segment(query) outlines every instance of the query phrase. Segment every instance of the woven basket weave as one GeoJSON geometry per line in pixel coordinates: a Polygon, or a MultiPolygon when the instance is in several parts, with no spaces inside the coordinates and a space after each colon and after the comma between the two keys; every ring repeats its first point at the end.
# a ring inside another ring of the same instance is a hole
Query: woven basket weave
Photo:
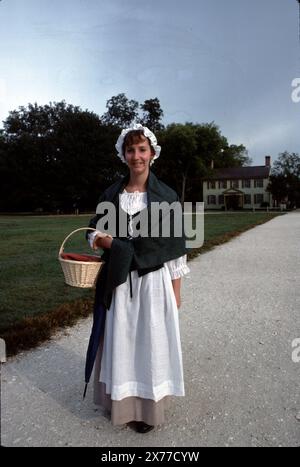
{"type": "Polygon", "coordinates": [[[97,277],[104,263],[103,261],[93,261],[93,257],[91,254],[91,261],[78,261],[66,259],[62,258],[65,243],[73,234],[79,231],[86,230],[90,230],[95,231],[96,229],[91,228],[87,227],[83,227],[75,230],[68,235],[63,242],[60,248],[58,258],[60,262],[64,275],[66,284],[76,287],[86,288],[90,288],[94,287],[96,283],[97,277]]]}

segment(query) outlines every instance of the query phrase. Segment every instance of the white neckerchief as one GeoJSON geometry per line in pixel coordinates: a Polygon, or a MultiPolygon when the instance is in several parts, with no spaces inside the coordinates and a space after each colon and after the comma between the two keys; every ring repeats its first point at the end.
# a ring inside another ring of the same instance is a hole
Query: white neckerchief
{"type": "Polygon", "coordinates": [[[129,224],[128,231],[131,238],[133,235],[133,228],[132,223],[133,221],[132,216],[137,212],[147,207],[147,192],[142,192],[136,191],[132,192],[128,192],[124,189],[123,193],[121,195],[121,208],[129,214],[129,224]]]}

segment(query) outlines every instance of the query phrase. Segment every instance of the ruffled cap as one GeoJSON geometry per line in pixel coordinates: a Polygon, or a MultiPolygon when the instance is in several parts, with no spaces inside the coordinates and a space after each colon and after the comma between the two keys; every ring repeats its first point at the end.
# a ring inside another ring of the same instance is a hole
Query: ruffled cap
{"type": "Polygon", "coordinates": [[[121,159],[123,163],[126,163],[125,157],[123,156],[122,149],[124,139],[128,132],[135,130],[142,130],[145,137],[149,138],[151,145],[155,152],[155,154],[151,162],[153,163],[155,159],[159,157],[161,149],[161,146],[158,145],[156,137],[153,132],[152,132],[146,127],[138,123],[135,123],[130,127],[122,130],[122,131],[115,145],[115,147],[117,151],[117,156],[121,159]]]}

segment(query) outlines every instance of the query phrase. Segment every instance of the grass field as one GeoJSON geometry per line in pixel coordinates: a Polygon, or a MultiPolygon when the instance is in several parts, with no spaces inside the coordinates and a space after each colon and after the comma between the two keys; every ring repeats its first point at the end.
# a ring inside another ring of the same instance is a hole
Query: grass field
{"type": "MultiPolygon", "coordinates": [[[[71,287],[65,284],[61,267],[57,258],[60,245],[64,239],[69,233],[77,228],[86,226],[92,215],[78,216],[42,216],[36,217],[26,216],[0,216],[0,252],[1,256],[0,279],[1,283],[0,296],[0,335],[5,338],[9,354],[15,353],[19,350],[29,348],[33,345],[49,337],[53,329],[66,324],[72,324],[79,316],[87,316],[92,309],[94,291],[90,289],[83,289],[71,287]]],[[[205,215],[205,242],[202,248],[189,253],[189,259],[217,244],[223,243],[232,237],[258,224],[265,222],[279,214],[248,212],[250,213],[235,213],[209,214],[205,215]]],[[[85,232],[79,232],[69,239],[64,251],[83,252],[92,253],[85,240],[85,232]]]]}

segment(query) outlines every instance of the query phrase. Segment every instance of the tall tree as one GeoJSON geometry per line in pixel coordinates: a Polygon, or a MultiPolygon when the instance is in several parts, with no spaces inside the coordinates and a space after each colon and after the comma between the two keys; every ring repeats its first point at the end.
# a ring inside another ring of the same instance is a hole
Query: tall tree
{"type": "Polygon", "coordinates": [[[189,176],[194,169],[197,157],[197,143],[194,128],[189,124],[176,124],[174,123],[167,126],[160,134],[159,141],[162,147],[162,156],[165,160],[161,160],[160,169],[160,175],[172,184],[180,194],[182,204],[185,199],[187,181],[189,176]]]}
{"type": "Polygon", "coordinates": [[[242,161],[246,158],[244,146],[229,146],[227,140],[221,133],[218,126],[214,122],[201,124],[195,124],[191,122],[183,124],[171,124],[159,133],[159,140],[162,144],[162,155],[164,160],[157,164],[157,169],[162,177],[167,180],[177,191],[181,193],[181,200],[183,203],[187,194],[190,200],[202,200],[202,178],[209,175],[211,171],[210,167],[212,158],[215,163],[215,167],[229,167],[233,165],[241,165],[242,161]]]}
{"type": "Polygon", "coordinates": [[[285,200],[288,195],[287,179],[286,178],[283,174],[276,174],[276,175],[271,173],[269,179],[269,183],[267,189],[267,191],[271,192],[273,200],[275,200],[277,205],[277,206],[284,200],[285,200]]]}
{"type": "Polygon", "coordinates": [[[297,153],[290,153],[287,151],[283,151],[285,152],[280,153],[278,159],[274,163],[272,169],[272,174],[277,175],[277,174],[290,175],[294,175],[300,179],[300,155],[297,153]]]}
{"type": "Polygon", "coordinates": [[[122,93],[112,97],[108,100],[106,104],[107,112],[102,115],[101,119],[102,123],[108,126],[116,127],[120,129],[132,125],[133,121],[137,119],[138,115],[138,102],[134,100],[129,100],[124,93],[122,93]]]}
{"type": "Polygon", "coordinates": [[[139,106],[143,111],[143,115],[141,119],[141,123],[153,131],[157,131],[162,129],[164,127],[160,121],[163,116],[163,110],[161,109],[160,102],[158,98],[150,99],[143,101],[145,102],[139,106]]]}
{"type": "Polygon", "coordinates": [[[222,154],[220,158],[216,162],[218,168],[227,167],[233,167],[248,166],[252,164],[252,160],[250,156],[249,158],[248,152],[245,146],[241,144],[239,145],[232,144],[230,145],[226,144],[221,150],[222,154]]]}
{"type": "Polygon", "coordinates": [[[95,114],[62,102],[41,106],[29,104],[28,108],[22,107],[10,113],[4,124],[5,153],[0,151],[0,166],[5,162],[5,177],[1,187],[3,195],[1,201],[1,208],[12,210],[33,210],[39,208],[52,211],[57,209],[71,210],[74,205],[78,207],[95,207],[103,186],[115,180],[115,173],[120,165],[113,155],[114,151],[112,141],[116,140],[116,131],[102,125],[99,117],[95,114]],[[12,179],[15,187],[11,193],[12,179]]]}
{"type": "Polygon", "coordinates": [[[271,170],[270,181],[268,189],[272,194],[273,198],[279,202],[286,197],[288,198],[288,207],[300,207],[300,155],[296,153],[290,153],[287,151],[279,154],[279,158],[275,161],[271,170]]]}
{"type": "Polygon", "coordinates": [[[210,168],[211,162],[214,159],[214,168],[235,167],[250,164],[251,160],[248,156],[245,146],[241,145],[229,145],[226,137],[222,135],[218,126],[213,122],[209,122],[211,123],[196,124],[195,127],[197,138],[197,142],[198,152],[202,157],[204,161],[205,167],[210,168]]]}

